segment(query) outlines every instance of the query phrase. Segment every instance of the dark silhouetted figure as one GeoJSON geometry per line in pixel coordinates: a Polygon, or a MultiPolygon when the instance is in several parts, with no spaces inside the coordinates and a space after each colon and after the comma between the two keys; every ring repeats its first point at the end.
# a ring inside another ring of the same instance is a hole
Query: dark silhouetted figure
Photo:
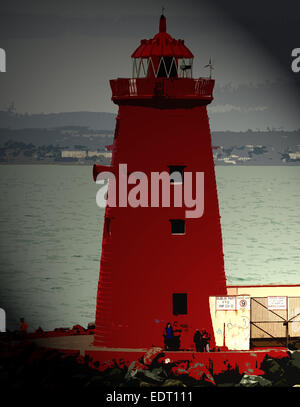
{"type": "Polygon", "coordinates": [[[165,330],[165,337],[169,339],[172,338],[173,338],[174,334],[173,333],[173,329],[170,323],[167,323],[165,330]]]}
{"type": "Polygon", "coordinates": [[[20,333],[21,339],[25,339],[27,335],[28,324],[26,323],[24,318],[22,318],[24,317],[20,318],[20,333]]]}
{"type": "Polygon", "coordinates": [[[164,333],[164,338],[165,348],[168,350],[171,345],[174,337],[173,329],[170,322],[168,322],[165,328],[164,333]]]}
{"type": "Polygon", "coordinates": [[[193,340],[195,344],[196,350],[197,352],[201,352],[203,351],[201,346],[202,336],[199,330],[200,329],[196,329],[193,339],[193,340]]]}
{"type": "Polygon", "coordinates": [[[173,328],[170,322],[168,322],[164,331],[163,337],[164,336],[165,349],[168,350],[175,350],[179,349],[180,345],[180,336],[175,336],[174,333],[173,328]]]}
{"type": "Polygon", "coordinates": [[[203,330],[202,333],[203,349],[204,347],[203,351],[205,352],[209,352],[209,344],[211,337],[211,335],[205,330],[203,330]]]}

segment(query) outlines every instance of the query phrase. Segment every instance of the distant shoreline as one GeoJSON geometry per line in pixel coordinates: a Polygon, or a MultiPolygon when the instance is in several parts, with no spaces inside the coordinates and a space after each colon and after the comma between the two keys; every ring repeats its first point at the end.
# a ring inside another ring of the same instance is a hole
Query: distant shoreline
{"type": "MultiPolygon", "coordinates": [[[[26,165],[39,165],[46,166],[44,165],[68,166],[73,166],[77,167],[84,166],[84,167],[88,166],[92,167],[94,164],[103,165],[109,165],[109,163],[97,162],[80,162],[76,163],[72,162],[43,162],[45,161],[38,162],[34,161],[28,162],[19,162],[0,162],[0,166],[26,165]]],[[[253,164],[255,163],[243,164],[223,164],[215,163],[215,167],[270,167],[274,166],[279,167],[289,167],[300,166],[300,161],[296,162],[291,162],[278,164],[270,163],[261,163],[253,164]]]]}

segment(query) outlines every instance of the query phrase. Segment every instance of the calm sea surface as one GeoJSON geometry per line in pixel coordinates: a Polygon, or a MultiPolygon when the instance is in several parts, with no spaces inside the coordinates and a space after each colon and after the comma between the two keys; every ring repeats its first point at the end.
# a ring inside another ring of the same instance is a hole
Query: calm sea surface
{"type": "MultiPolygon", "coordinates": [[[[0,306],[6,310],[9,330],[16,328],[19,316],[24,316],[32,331],[40,325],[46,330],[61,326],[68,327],[78,323],[84,325],[94,320],[104,211],[96,206],[95,196],[99,187],[92,181],[92,169],[84,166],[27,165],[23,166],[0,166],[0,306]]],[[[265,284],[269,283],[300,284],[300,167],[230,167],[218,166],[216,169],[227,279],[229,284],[265,284]]]]}

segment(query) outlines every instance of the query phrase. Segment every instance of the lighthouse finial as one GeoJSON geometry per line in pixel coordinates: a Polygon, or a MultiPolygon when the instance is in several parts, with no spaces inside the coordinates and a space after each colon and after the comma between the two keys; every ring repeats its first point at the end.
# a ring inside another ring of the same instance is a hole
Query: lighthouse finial
{"type": "Polygon", "coordinates": [[[159,32],[166,32],[166,17],[164,15],[165,9],[166,8],[162,7],[162,13],[160,17],[159,30],[159,32]]]}

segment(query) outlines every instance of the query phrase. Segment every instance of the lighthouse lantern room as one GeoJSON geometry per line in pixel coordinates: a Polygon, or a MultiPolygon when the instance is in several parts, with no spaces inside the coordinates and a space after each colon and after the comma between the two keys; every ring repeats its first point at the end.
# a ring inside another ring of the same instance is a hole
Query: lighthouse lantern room
{"type": "Polygon", "coordinates": [[[177,40],[172,38],[166,31],[166,19],[163,14],[160,19],[159,32],[153,39],[146,40],[146,39],[141,40],[141,44],[132,55],[133,65],[133,78],[149,77],[153,77],[157,78],[162,77],[168,78],[181,77],[192,77],[193,54],[191,52],[184,44],[184,40],[179,39],[177,40]]]}

